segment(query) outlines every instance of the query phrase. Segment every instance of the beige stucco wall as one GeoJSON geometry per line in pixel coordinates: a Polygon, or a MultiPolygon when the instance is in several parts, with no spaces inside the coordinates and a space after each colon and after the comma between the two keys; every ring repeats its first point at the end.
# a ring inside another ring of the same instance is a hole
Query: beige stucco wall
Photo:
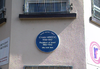
{"type": "Polygon", "coordinates": [[[0,24],[0,40],[2,40],[8,37],[10,37],[10,33],[11,23],[11,11],[12,13],[11,8],[11,1],[6,0],[5,7],[6,7],[6,11],[5,18],[7,18],[7,19],[6,23],[2,24],[1,26],[0,24]]]}
{"type": "Polygon", "coordinates": [[[18,18],[19,14],[23,14],[22,8],[24,3],[24,1],[22,0],[12,0],[11,12],[8,13],[8,14],[10,18],[11,15],[11,19],[9,18],[8,18],[9,23],[11,23],[11,31],[12,32],[8,31],[11,33],[10,38],[10,56],[9,65],[9,69],[23,69],[23,66],[27,65],[31,66],[38,65],[58,65],[73,66],[73,69],[85,69],[85,52],[84,35],[84,28],[83,11],[83,1],[81,0],[76,0],[78,1],[72,0],[71,1],[72,4],[73,2],[73,11],[71,12],[77,13],[77,15],[76,19],[59,19],[35,20],[21,20],[18,18]],[[54,51],[50,53],[46,53],[42,52],[41,51],[37,49],[36,44],[36,38],[38,34],[45,30],[49,30],[53,31],[59,36],[60,42],[60,43],[57,49],[54,51]],[[11,20],[11,22],[10,22],[9,20],[11,20]]]}
{"type": "MultiPolygon", "coordinates": [[[[1,26],[0,24],[0,41],[1,41],[11,36],[10,35],[11,31],[10,33],[11,27],[11,11],[12,13],[11,9],[12,1],[10,0],[6,0],[5,4],[6,10],[5,18],[7,18],[7,19],[6,23],[2,24],[1,26]]],[[[9,69],[9,63],[1,66],[0,67],[0,68],[5,69],[9,69]]]]}

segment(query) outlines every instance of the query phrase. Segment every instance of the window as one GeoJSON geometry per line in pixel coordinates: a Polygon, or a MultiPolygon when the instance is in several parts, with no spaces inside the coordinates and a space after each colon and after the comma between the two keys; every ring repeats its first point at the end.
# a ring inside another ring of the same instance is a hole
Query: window
{"type": "Polygon", "coordinates": [[[100,20],[100,0],[92,0],[92,6],[93,10],[92,8],[93,12],[93,17],[100,20]]]}
{"type": "Polygon", "coordinates": [[[72,66],[25,66],[24,69],[72,69],[72,66]]]}
{"type": "Polygon", "coordinates": [[[0,18],[4,18],[5,6],[4,8],[5,4],[5,1],[4,0],[0,0],[0,18]]]}
{"type": "Polygon", "coordinates": [[[24,7],[24,13],[28,14],[37,13],[47,13],[50,12],[48,13],[53,12],[65,12],[69,13],[70,11],[70,1],[68,0],[25,0],[24,7]]]}
{"type": "Polygon", "coordinates": [[[0,25],[6,22],[6,18],[4,18],[5,10],[5,0],[0,0],[0,25]]]}
{"type": "Polygon", "coordinates": [[[49,18],[51,19],[58,18],[56,19],[61,18],[59,19],[64,18],[76,18],[76,13],[70,13],[70,12],[72,9],[72,4],[70,4],[70,0],[24,0],[24,4],[23,9],[24,13],[23,14],[19,14],[19,18],[22,19],[48,19],[49,18]]]}

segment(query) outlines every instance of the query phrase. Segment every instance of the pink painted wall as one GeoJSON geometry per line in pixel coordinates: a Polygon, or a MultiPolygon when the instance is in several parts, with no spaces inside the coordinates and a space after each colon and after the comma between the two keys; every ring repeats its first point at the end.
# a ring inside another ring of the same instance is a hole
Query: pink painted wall
{"type": "Polygon", "coordinates": [[[27,65],[32,66],[43,65],[47,66],[51,65],[56,66],[62,65],[67,66],[73,66],[73,69],[86,69],[85,54],[85,49],[84,32],[84,21],[83,16],[83,0],[79,0],[75,1],[76,0],[71,0],[71,3],[73,3],[73,10],[70,12],[77,13],[77,17],[74,19],[52,19],[28,20],[21,20],[18,18],[19,14],[23,14],[22,7],[24,3],[23,0],[12,0],[11,14],[8,15],[11,15],[11,22],[10,43],[10,56],[9,65],[9,69],[23,69],[23,67],[27,65]],[[38,34],[45,30],[49,30],[54,31],[59,37],[59,41],[60,39],[59,45],[56,50],[52,51],[54,52],[46,53],[42,52],[39,50],[38,49],[35,42],[36,42],[36,38],[38,34]]]}

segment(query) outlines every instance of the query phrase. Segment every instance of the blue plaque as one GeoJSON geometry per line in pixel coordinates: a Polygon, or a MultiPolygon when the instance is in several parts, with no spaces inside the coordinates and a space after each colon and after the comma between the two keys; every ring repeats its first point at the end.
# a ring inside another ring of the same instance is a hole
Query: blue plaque
{"type": "Polygon", "coordinates": [[[57,48],[59,43],[59,39],[57,35],[52,31],[47,30],[42,32],[37,36],[36,40],[36,44],[39,49],[44,52],[51,52],[57,48]]]}

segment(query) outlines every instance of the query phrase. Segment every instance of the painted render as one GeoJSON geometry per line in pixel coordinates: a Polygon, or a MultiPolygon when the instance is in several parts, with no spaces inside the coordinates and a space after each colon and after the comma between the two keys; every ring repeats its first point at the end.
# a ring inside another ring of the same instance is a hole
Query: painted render
{"type": "Polygon", "coordinates": [[[86,50],[85,48],[86,52],[86,69],[92,69],[90,68],[95,69],[100,69],[100,59],[97,58],[100,58],[100,53],[99,55],[100,51],[99,52],[100,45],[100,41],[99,43],[100,39],[99,40],[100,35],[99,37],[100,34],[99,30],[100,32],[100,26],[99,25],[95,23],[90,21],[90,17],[92,17],[92,0],[87,0],[89,1],[85,0],[84,1],[84,21],[85,35],[85,44],[86,50]],[[93,55],[90,54],[93,53],[93,52],[94,51],[94,56],[93,58],[93,55]],[[92,49],[95,49],[93,50],[91,50],[91,47],[95,47],[92,49]],[[96,50],[97,48],[98,50],[99,51],[96,50]]]}
{"type": "Polygon", "coordinates": [[[5,65],[1,66],[0,67],[3,69],[23,69],[24,66],[36,66],[40,65],[49,66],[72,66],[73,68],[74,69],[86,69],[86,65],[85,48],[84,29],[84,17],[83,4],[83,0],[79,0],[75,1],[76,0],[71,0],[71,3],[73,3],[73,11],[72,9],[71,13],[76,13],[77,15],[78,16],[74,19],[72,18],[60,19],[47,19],[25,20],[21,20],[18,18],[19,14],[23,14],[22,5],[23,7],[24,1],[22,0],[9,0],[11,1],[6,0],[6,5],[7,9],[6,16],[7,20],[6,24],[2,25],[0,28],[0,35],[3,37],[0,37],[0,40],[2,40],[8,37],[10,37],[10,41],[9,58],[9,63],[5,65]],[[36,38],[38,34],[45,30],[49,30],[54,31],[59,37],[59,41],[60,39],[59,45],[55,51],[49,53],[45,53],[39,50],[36,45],[36,38]]]}

